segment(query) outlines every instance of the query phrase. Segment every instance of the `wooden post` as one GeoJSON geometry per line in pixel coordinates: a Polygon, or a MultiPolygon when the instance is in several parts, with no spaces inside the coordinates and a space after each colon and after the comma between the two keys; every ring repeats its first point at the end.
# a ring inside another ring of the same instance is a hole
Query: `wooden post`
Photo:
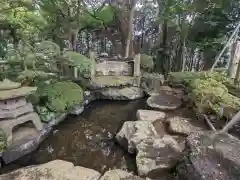
{"type": "Polygon", "coordinates": [[[77,67],[73,67],[74,73],[74,78],[77,79],[78,77],[78,68],[77,67]]]}
{"type": "Polygon", "coordinates": [[[140,87],[141,75],[140,65],[141,61],[141,55],[139,54],[137,54],[134,59],[134,75],[132,76],[136,77],[137,82],[137,86],[140,87]]]}
{"type": "Polygon", "coordinates": [[[94,52],[90,51],[89,54],[92,65],[91,68],[91,79],[95,78],[96,67],[95,54],[94,52]]]}
{"type": "Polygon", "coordinates": [[[236,77],[237,71],[239,65],[240,57],[240,41],[235,42],[232,46],[231,57],[231,58],[229,67],[228,72],[229,77],[233,79],[236,77]]]}

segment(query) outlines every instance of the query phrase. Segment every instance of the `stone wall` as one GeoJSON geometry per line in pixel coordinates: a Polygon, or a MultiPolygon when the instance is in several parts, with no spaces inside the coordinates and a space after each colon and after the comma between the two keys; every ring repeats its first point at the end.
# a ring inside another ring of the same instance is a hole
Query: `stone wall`
{"type": "Polygon", "coordinates": [[[133,76],[134,67],[133,66],[133,62],[115,61],[105,61],[97,63],[96,62],[95,70],[96,68],[95,76],[133,76]]]}

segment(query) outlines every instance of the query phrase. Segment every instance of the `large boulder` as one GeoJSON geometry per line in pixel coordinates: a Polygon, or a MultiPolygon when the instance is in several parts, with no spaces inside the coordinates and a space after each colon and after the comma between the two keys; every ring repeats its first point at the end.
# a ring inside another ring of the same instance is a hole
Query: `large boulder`
{"type": "Polygon", "coordinates": [[[106,88],[98,91],[97,93],[97,97],[100,99],[104,99],[119,100],[134,100],[139,99],[145,96],[143,90],[141,88],[135,87],[127,87],[123,88],[106,88]]]}
{"type": "Polygon", "coordinates": [[[228,134],[224,134],[216,132],[197,132],[191,134],[187,139],[187,143],[189,147],[190,154],[183,158],[182,162],[177,168],[177,175],[176,179],[179,180],[221,180],[239,180],[240,174],[240,158],[239,154],[240,144],[240,140],[228,134]]]}
{"type": "Polygon", "coordinates": [[[151,180],[148,178],[141,178],[137,176],[135,176],[132,174],[122,170],[117,169],[115,170],[111,170],[106,172],[100,179],[101,180],[151,180]]]}
{"type": "Polygon", "coordinates": [[[133,153],[136,152],[136,146],[142,142],[140,141],[142,141],[150,137],[152,137],[153,138],[158,136],[158,135],[155,129],[151,123],[152,122],[144,121],[138,121],[132,122],[134,121],[128,121],[130,122],[125,122],[121,129],[116,136],[116,138],[120,145],[124,147],[129,153],[133,153]]]}
{"type": "Polygon", "coordinates": [[[100,173],[94,170],[82,167],[72,165],[74,164],[69,162],[59,160],[55,160],[48,163],[36,166],[28,167],[20,169],[10,173],[6,174],[0,176],[0,180],[52,180],[98,180],[100,177],[100,173]]]}
{"type": "Polygon", "coordinates": [[[146,121],[153,122],[157,120],[165,120],[163,119],[167,116],[166,115],[164,112],[149,110],[138,110],[137,113],[137,119],[142,121],[146,121]]]}
{"type": "Polygon", "coordinates": [[[179,108],[182,104],[182,103],[181,99],[174,95],[167,94],[163,93],[160,93],[162,94],[152,96],[148,98],[147,103],[151,108],[154,108],[162,110],[174,110],[179,108]]]}
{"type": "Polygon", "coordinates": [[[170,117],[166,120],[169,125],[169,131],[172,133],[180,134],[188,136],[190,133],[202,130],[201,128],[193,125],[191,121],[192,121],[191,119],[178,116],[172,116],[174,117],[170,117]]]}
{"type": "Polygon", "coordinates": [[[139,176],[147,176],[151,178],[163,177],[164,175],[168,174],[168,171],[172,169],[177,163],[181,156],[184,149],[181,147],[175,139],[168,135],[166,135],[161,138],[150,138],[146,139],[139,144],[137,146],[137,153],[136,162],[139,176]]]}

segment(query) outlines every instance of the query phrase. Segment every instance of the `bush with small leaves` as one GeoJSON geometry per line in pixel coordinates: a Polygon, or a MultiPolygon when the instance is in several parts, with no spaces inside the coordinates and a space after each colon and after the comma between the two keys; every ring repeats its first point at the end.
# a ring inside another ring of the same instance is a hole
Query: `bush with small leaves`
{"type": "Polygon", "coordinates": [[[154,62],[152,57],[148,55],[145,54],[141,54],[141,68],[145,71],[152,71],[154,67],[154,62]]]}

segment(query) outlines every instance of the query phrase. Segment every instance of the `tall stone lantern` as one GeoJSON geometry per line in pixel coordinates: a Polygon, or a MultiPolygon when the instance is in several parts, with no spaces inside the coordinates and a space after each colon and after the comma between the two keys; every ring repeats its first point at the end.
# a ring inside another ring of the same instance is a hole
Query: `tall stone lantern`
{"type": "Polygon", "coordinates": [[[28,95],[32,92],[36,90],[36,88],[34,87],[22,87],[20,83],[13,82],[5,79],[6,80],[0,81],[0,127],[3,131],[5,134],[7,141],[7,146],[10,146],[12,144],[12,140],[13,128],[21,124],[31,121],[36,129],[40,132],[43,128],[43,125],[37,113],[35,113],[32,104],[27,102],[25,98],[28,95]]]}

